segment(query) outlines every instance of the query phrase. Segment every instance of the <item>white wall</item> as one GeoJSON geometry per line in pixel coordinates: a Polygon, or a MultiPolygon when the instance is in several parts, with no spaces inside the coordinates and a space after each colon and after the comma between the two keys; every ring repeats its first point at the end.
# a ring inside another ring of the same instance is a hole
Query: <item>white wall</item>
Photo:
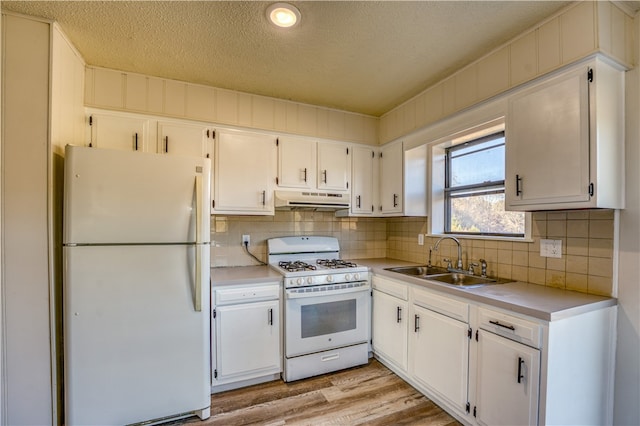
{"type": "Polygon", "coordinates": [[[640,34],[640,14],[636,14],[634,25],[636,45],[634,47],[636,55],[636,67],[627,73],[626,84],[626,208],[620,212],[619,265],[618,298],[619,302],[618,327],[618,337],[616,361],[614,425],[640,425],[640,419],[640,166],[640,71],[637,66],[640,58],[640,44],[637,39],[640,34]]]}
{"type": "Polygon", "coordinates": [[[51,361],[50,350],[51,332],[50,328],[47,191],[48,186],[49,88],[49,57],[50,27],[47,23],[5,14],[3,24],[3,99],[2,122],[3,131],[2,150],[2,235],[2,280],[5,342],[5,382],[6,423],[12,425],[43,425],[52,423],[51,361]]]}

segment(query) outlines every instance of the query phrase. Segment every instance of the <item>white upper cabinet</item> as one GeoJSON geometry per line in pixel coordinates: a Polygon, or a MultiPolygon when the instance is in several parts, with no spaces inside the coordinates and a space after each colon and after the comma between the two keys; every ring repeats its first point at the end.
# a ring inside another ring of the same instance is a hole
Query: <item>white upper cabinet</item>
{"type": "Polygon", "coordinates": [[[385,145],[380,149],[380,205],[379,210],[381,214],[386,215],[401,214],[403,209],[403,144],[399,142],[385,145]]]}
{"type": "Polygon", "coordinates": [[[350,166],[350,154],[349,147],[345,144],[325,142],[319,142],[317,147],[318,155],[318,168],[317,185],[318,189],[338,191],[349,191],[350,166]]]}
{"type": "Polygon", "coordinates": [[[278,138],[278,184],[279,188],[303,189],[316,189],[343,192],[347,192],[349,188],[350,171],[351,171],[349,146],[347,144],[318,141],[297,137],[284,136],[278,138]]]}
{"type": "Polygon", "coordinates": [[[378,189],[376,184],[377,180],[378,160],[375,149],[364,146],[354,146],[352,149],[352,176],[351,205],[350,214],[358,216],[371,216],[376,213],[375,208],[378,189]]]}
{"type": "Polygon", "coordinates": [[[157,152],[175,155],[202,157],[209,158],[211,153],[213,136],[213,129],[203,125],[173,122],[167,122],[159,121],[157,131],[158,136],[157,141],[157,152]]]}
{"type": "Polygon", "coordinates": [[[599,59],[595,59],[582,64],[513,95],[509,100],[506,124],[506,170],[505,177],[506,209],[511,210],[531,211],[582,208],[624,208],[624,143],[623,134],[624,112],[624,73],[599,59]]]}
{"type": "Polygon", "coordinates": [[[212,200],[212,214],[229,214],[274,215],[273,193],[277,166],[277,155],[276,138],[268,135],[241,131],[218,130],[216,134],[214,161],[214,180],[212,200]]]}
{"type": "Polygon", "coordinates": [[[278,187],[305,189],[311,189],[315,187],[316,173],[316,142],[312,140],[292,137],[279,137],[277,142],[278,146],[278,187]]]}
{"type": "MultiPolygon", "coordinates": [[[[90,146],[100,148],[125,150],[130,151],[149,151],[149,119],[131,116],[104,114],[93,114],[89,116],[90,134],[90,146]]],[[[150,150],[155,153],[155,148],[150,150]]]]}

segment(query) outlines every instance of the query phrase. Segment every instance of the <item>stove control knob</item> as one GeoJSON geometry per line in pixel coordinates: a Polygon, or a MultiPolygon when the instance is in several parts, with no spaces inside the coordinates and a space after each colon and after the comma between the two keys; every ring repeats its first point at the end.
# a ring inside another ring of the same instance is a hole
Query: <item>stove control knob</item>
{"type": "Polygon", "coordinates": [[[308,277],[307,279],[307,283],[309,284],[313,284],[313,277],[308,277]]]}
{"type": "Polygon", "coordinates": [[[345,277],[345,281],[350,281],[351,279],[351,278],[350,274],[346,274],[345,277]]]}
{"type": "Polygon", "coordinates": [[[333,280],[333,276],[329,275],[326,277],[326,281],[328,282],[332,282],[333,280]]]}
{"type": "Polygon", "coordinates": [[[354,279],[354,280],[358,281],[360,278],[359,274],[357,273],[355,273],[353,277],[354,279]]]}
{"type": "Polygon", "coordinates": [[[302,285],[304,282],[303,278],[299,278],[296,280],[296,284],[298,285],[302,285]]]}

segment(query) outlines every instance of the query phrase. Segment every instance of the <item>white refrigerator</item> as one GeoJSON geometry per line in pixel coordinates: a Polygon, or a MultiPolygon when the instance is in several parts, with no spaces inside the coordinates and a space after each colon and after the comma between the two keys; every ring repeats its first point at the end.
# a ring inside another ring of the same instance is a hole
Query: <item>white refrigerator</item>
{"type": "Polygon", "coordinates": [[[209,213],[210,159],[81,147],[66,146],[63,255],[64,259],[64,327],[65,411],[66,425],[119,425],[175,418],[195,414],[204,419],[210,416],[210,250],[209,213]]]}

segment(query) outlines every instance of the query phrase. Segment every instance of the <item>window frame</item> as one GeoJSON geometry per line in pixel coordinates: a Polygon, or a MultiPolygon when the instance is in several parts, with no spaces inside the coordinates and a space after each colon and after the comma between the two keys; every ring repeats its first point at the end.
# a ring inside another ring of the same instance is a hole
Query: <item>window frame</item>
{"type": "MultiPolygon", "coordinates": [[[[454,234],[444,234],[444,178],[445,148],[505,130],[505,121],[506,106],[504,100],[497,99],[452,116],[424,128],[404,138],[405,146],[418,146],[423,144],[427,146],[427,160],[429,167],[427,181],[428,191],[427,195],[428,215],[426,236],[438,238],[444,235],[458,235],[454,234]]],[[[510,237],[461,234],[458,236],[467,240],[500,241],[518,243],[523,242],[533,242],[532,212],[525,212],[525,237],[510,237]]]]}

